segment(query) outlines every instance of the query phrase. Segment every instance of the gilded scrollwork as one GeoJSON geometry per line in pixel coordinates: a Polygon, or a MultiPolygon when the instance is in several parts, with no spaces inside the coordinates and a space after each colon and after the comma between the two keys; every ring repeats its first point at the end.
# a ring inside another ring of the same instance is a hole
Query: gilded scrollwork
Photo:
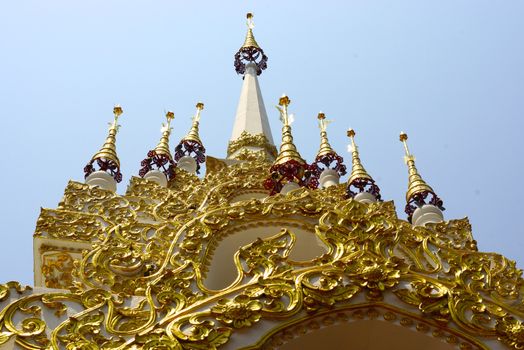
{"type": "MultiPolygon", "coordinates": [[[[264,134],[259,134],[253,135],[243,131],[239,137],[235,140],[229,142],[227,152],[228,157],[231,156],[243,148],[247,147],[251,147],[260,148],[266,152],[275,159],[277,156],[277,150],[275,146],[269,143],[269,141],[264,134]]],[[[241,159],[236,157],[234,158],[241,159]]]]}
{"type": "Polygon", "coordinates": [[[68,253],[59,251],[57,252],[50,252],[42,254],[42,260],[41,271],[44,278],[45,286],[49,288],[66,289],[72,285],[72,274],[74,263],[74,258],[68,253]]]}
{"type": "Polygon", "coordinates": [[[32,349],[87,348],[128,349],[213,349],[228,345],[239,332],[256,332],[266,321],[299,322],[343,309],[356,308],[351,317],[382,318],[422,332],[431,332],[464,349],[473,348],[463,339],[498,339],[509,348],[524,349],[523,331],[524,305],[522,277],[514,262],[496,254],[478,252],[467,219],[416,227],[398,218],[392,201],[363,204],[345,197],[345,184],[320,190],[301,189],[260,199],[238,199],[238,194],[262,190],[261,184],[270,166],[262,157],[240,153],[232,164],[219,164],[201,180],[179,169],[168,189],[140,178],[133,178],[125,196],[70,181],[58,210],[42,209],[34,236],[68,241],[89,242],[93,245],[74,264],[60,251],[42,267],[49,287],[58,288],[71,284],[70,292],[33,294],[12,283],[0,286],[0,345],[14,338],[21,347],[32,349]],[[233,258],[238,277],[230,287],[219,291],[206,289],[204,281],[217,248],[227,236],[255,228],[262,230],[271,225],[283,228],[277,235],[253,240],[239,248],[233,258]],[[299,263],[289,258],[303,234],[311,234],[325,249],[318,256],[299,263]],[[388,310],[379,312],[373,306],[387,307],[392,303],[420,317],[420,322],[388,310]],[[72,279],[54,277],[67,265],[72,279]]]}

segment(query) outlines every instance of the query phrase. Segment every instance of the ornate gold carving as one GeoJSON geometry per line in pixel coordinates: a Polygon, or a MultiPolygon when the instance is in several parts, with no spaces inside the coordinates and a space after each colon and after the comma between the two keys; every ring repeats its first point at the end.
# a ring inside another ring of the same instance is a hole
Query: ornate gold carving
{"type": "Polygon", "coordinates": [[[41,271],[45,281],[45,286],[49,288],[64,289],[69,288],[72,284],[72,273],[74,260],[71,255],[64,252],[55,252],[53,253],[46,253],[42,255],[42,262],[41,271]]]}
{"type": "Polygon", "coordinates": [[[180,170],[168,190],[143,179],[134,178],[125,197],[73,182],[68,185],[64,199],[57,210],[43,209],[34,235],[66,240],[89,241],[93,245],[74,265],[71,292],[15,296],[14,285],[0,286],[0,308],[0,345],[13,338],[24,348],[63,348],[72,347],[149,349],[162,346],[175,349],[218,348],[243,332],[256,332],[263,322],[290,323],[314,328],[338,322],[340,309],[355,310],[340,318],[357,319],[384,319],[442,339],[462,349],[479,347],[484,339],[497,339],[515,349],[522,347],[522,321],[524,314],[521,272],[514,263],[497,254],[478,252],[466,219],[418,227],[398,219],[392,202],[366,204],[344,199],[345,185],[315,191],[301,189],[282,195],[229,203],[240,193],[259,191],[269,165],[266,161],[253,161],[221,167],[201,180],[180,170]],[[203,282],[214,253],[224,236],[252,228],[272,225],[284,228],[279,234],[252,242],[240,248],[234,258],[238,276],[230,287],[219,291],[206,290],[203,282]],[[313,234],[326,247],[325,253],[307,261],[295,262],[289,257],[299,236],[292,231],[299,227],[302,234],[313,234]],[[46,318],[49,313],[57,315],[51,322],[46,318]],[[64,311],[74,309],[80,312],[68,315],[64,311]],[[398,312],[398,305],[403,305],[403,312],[398,312]],[[319,314],[323,318],[312,321],[319,314]]]}
{"type": "MultiPolygon", "coordinates": [[[[230,157],[238,151],[246,147],[261,148],[274,159],[277,157],[277,150],[274,145],[270,144],[268,140],[264,134],[259,134],[253,135],[245,131],[243,131],[239,137],[235,140],[229,142],[227,152],[227,156],[230,157]]],[[[240,159],[237,155],[235,158],[240,159]]],[[[245,153],[243,157],[245,158],[245,153]]]]}

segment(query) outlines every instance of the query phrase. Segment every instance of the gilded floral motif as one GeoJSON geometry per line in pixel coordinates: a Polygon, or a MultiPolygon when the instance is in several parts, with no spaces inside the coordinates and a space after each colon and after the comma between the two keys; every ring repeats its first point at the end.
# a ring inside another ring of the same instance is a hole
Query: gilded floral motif
{"type": "Polygon", "coordinates": [[[262,305],[258,300],[252,300],[248,295],[238,295],[233,300],[221,299],[218,301],[217,305],[211,308],[211,313],[216,316],[217,319],[227,325],[231,325],[235,328],[249,327],[260,320],[262,305]]]}

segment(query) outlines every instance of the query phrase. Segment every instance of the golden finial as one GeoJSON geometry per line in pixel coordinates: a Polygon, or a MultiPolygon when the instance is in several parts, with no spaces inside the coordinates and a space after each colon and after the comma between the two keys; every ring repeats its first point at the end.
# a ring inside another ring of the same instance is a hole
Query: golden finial
{"type": "Polygon", "coordinates": [[[280,97],[279,102],[279,106],[283,106],[283,107],[287,108],[291,102],[291,101],[287,95],[285,94],[284,94],[280,97]]]}
{"type": "Polygon", "coordinates": [[[279,106],[276,106],[280,113],[280,119],[283,124],[282,133],[282,143],[280,147],[280,151],[276,160],[274,164],[282,164],[292,160],[296,161],[302,164],[306,163],[301,157],[296,148],[293,142],[293,138],[291,132],[291,125],[294,120],[293,114],[288,114],[288,107],[291,102],[288,96],[284,94],[279,100],[279,106]]]}
{"type": "Polygon", "coordinates": [[[246,22],[248,29],[245,41],[242,47],[243,48],[252,47],[256,48],[260,48],[254,37],[252,30],[254,27],[253,17],[254,17],[252,13],[247,13],[246,18],[247,16],[247,24],[246,22]]]}
{"type": "Polygon", "coordinates": [[[204,108],[204,104],[202,102],[198,102],[196,105],[196,112],[194,116],[192,118],[192,124],[191,128],[189,132],[184,138],[183,140],[188,140],[197,142],[201,144],[203,143],[200,139],[199,134],[199,124],[201,112],[204,108]]]}
{"type": "Polygon", "coordinates": [[[399,139],[403,143],[405,151],[405,161],[408,167],[409,178],[408,179],[408,189],[406,195],[406,200],[409,204],[414,195],[427,192],[434,193],[433,189],[424,181],[415,166],[415,158],[410,152],[407,143],[408,135],[401,131],[399,139]]]}
{"type": "Polygon", "coordinates": [[[120,166],[119,159],[116,152],[116,135],[119,129],[118,120],[123,111],[122,107],[120,105],[116,105],[113,109],[114,119],[112,123],[110,123],[109,133],[103,145],[99,151],[92,157],[92,160],[99,159],[103,159],[107,160],[112,161],[119,167],[120,166]]]}
{"type": "Polygon", "coordinates": [[[158,144],[154,150],[158,155],[166,155],[169,159],[173,159],[169,149],[169,137],[172,129],[171,126],[171,122],[174,118],[174,114],[171,110],[166,113],[166,123],[163,123],[161,129],[162,135],[160,140],[158,144]]]}
{"type": "Polygon", "coordinates": [[[323,112],[319,112],[317,116],[317,118],[319,121],[320,134],[321,138],[320,148],[317,154],[317,158],[323,156],[327,154],[334,154],[336,153],[331,147],[328,140],[327,133],[327,125],[333,121],[327,120],[325,119],[325,115],[323,112]]]}
{"type": "Polygon", "coordinates": [[[354,140],[355,132],[352,128],[347,130],[347,135],[351,141],[352,165],[352,169],[351,174],[348,180],[348,184],[352,183],[358,179],[364,179],[373,180],[371,176],[367,172],[363,166],[359,157],[358,148],[354,140]]]}

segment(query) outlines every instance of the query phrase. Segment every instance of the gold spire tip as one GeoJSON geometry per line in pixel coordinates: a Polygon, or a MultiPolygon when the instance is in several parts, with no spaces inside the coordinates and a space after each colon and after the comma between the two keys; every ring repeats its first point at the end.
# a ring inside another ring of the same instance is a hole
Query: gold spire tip
{"type": "Polygon", "coordinates": [[[199,110],[203,110],[204,108],[204,103],[200,102],[199,101],[196,105],[196,108],[199,110]]]}
{"type": "Polygon", "coordinates": [[[122,107],[118,104],[114,106],[113,111],[113,112],[115,116],[115,118],[118,118],[123,112],[123,111],[122,107]]]}
{"type": "Polygon", "coordinates": [[[405,132],[401,132],[399,136],[399,138],[401,142],[405,142],[408,138],[408,136],[405,132]]]}
{"type": "Polygon", "coordinates": [[[281,98],[279,100],[279,105],[287,107],[291,102],[291,101],[287,95],[283,94],[281,98]]]}
{"type": "Polygon", "coordinates": [[[353,138],[355,135],[355,131],[351,128],[347,130],[347,136],[351,138],[353,138]]]}
{"type": "Polygon", "coordinates": [[[174,119],[174,113],[172,111],[168,111],[166,114],[166,118],[168,122],[172,122],[170,121],[174,119]]]}
{"type": "Polygon", "coordinates": [[[323,112],[319,112],[317,118],[320,120],[324,120],[325,118],[325,114],[323,112]]]}
{"type": "Polygon", "coordinates": [[[248,20],[253,18],[254,17],[253,13],[249,12],[246,14],[246,17],[248,20]]]}

